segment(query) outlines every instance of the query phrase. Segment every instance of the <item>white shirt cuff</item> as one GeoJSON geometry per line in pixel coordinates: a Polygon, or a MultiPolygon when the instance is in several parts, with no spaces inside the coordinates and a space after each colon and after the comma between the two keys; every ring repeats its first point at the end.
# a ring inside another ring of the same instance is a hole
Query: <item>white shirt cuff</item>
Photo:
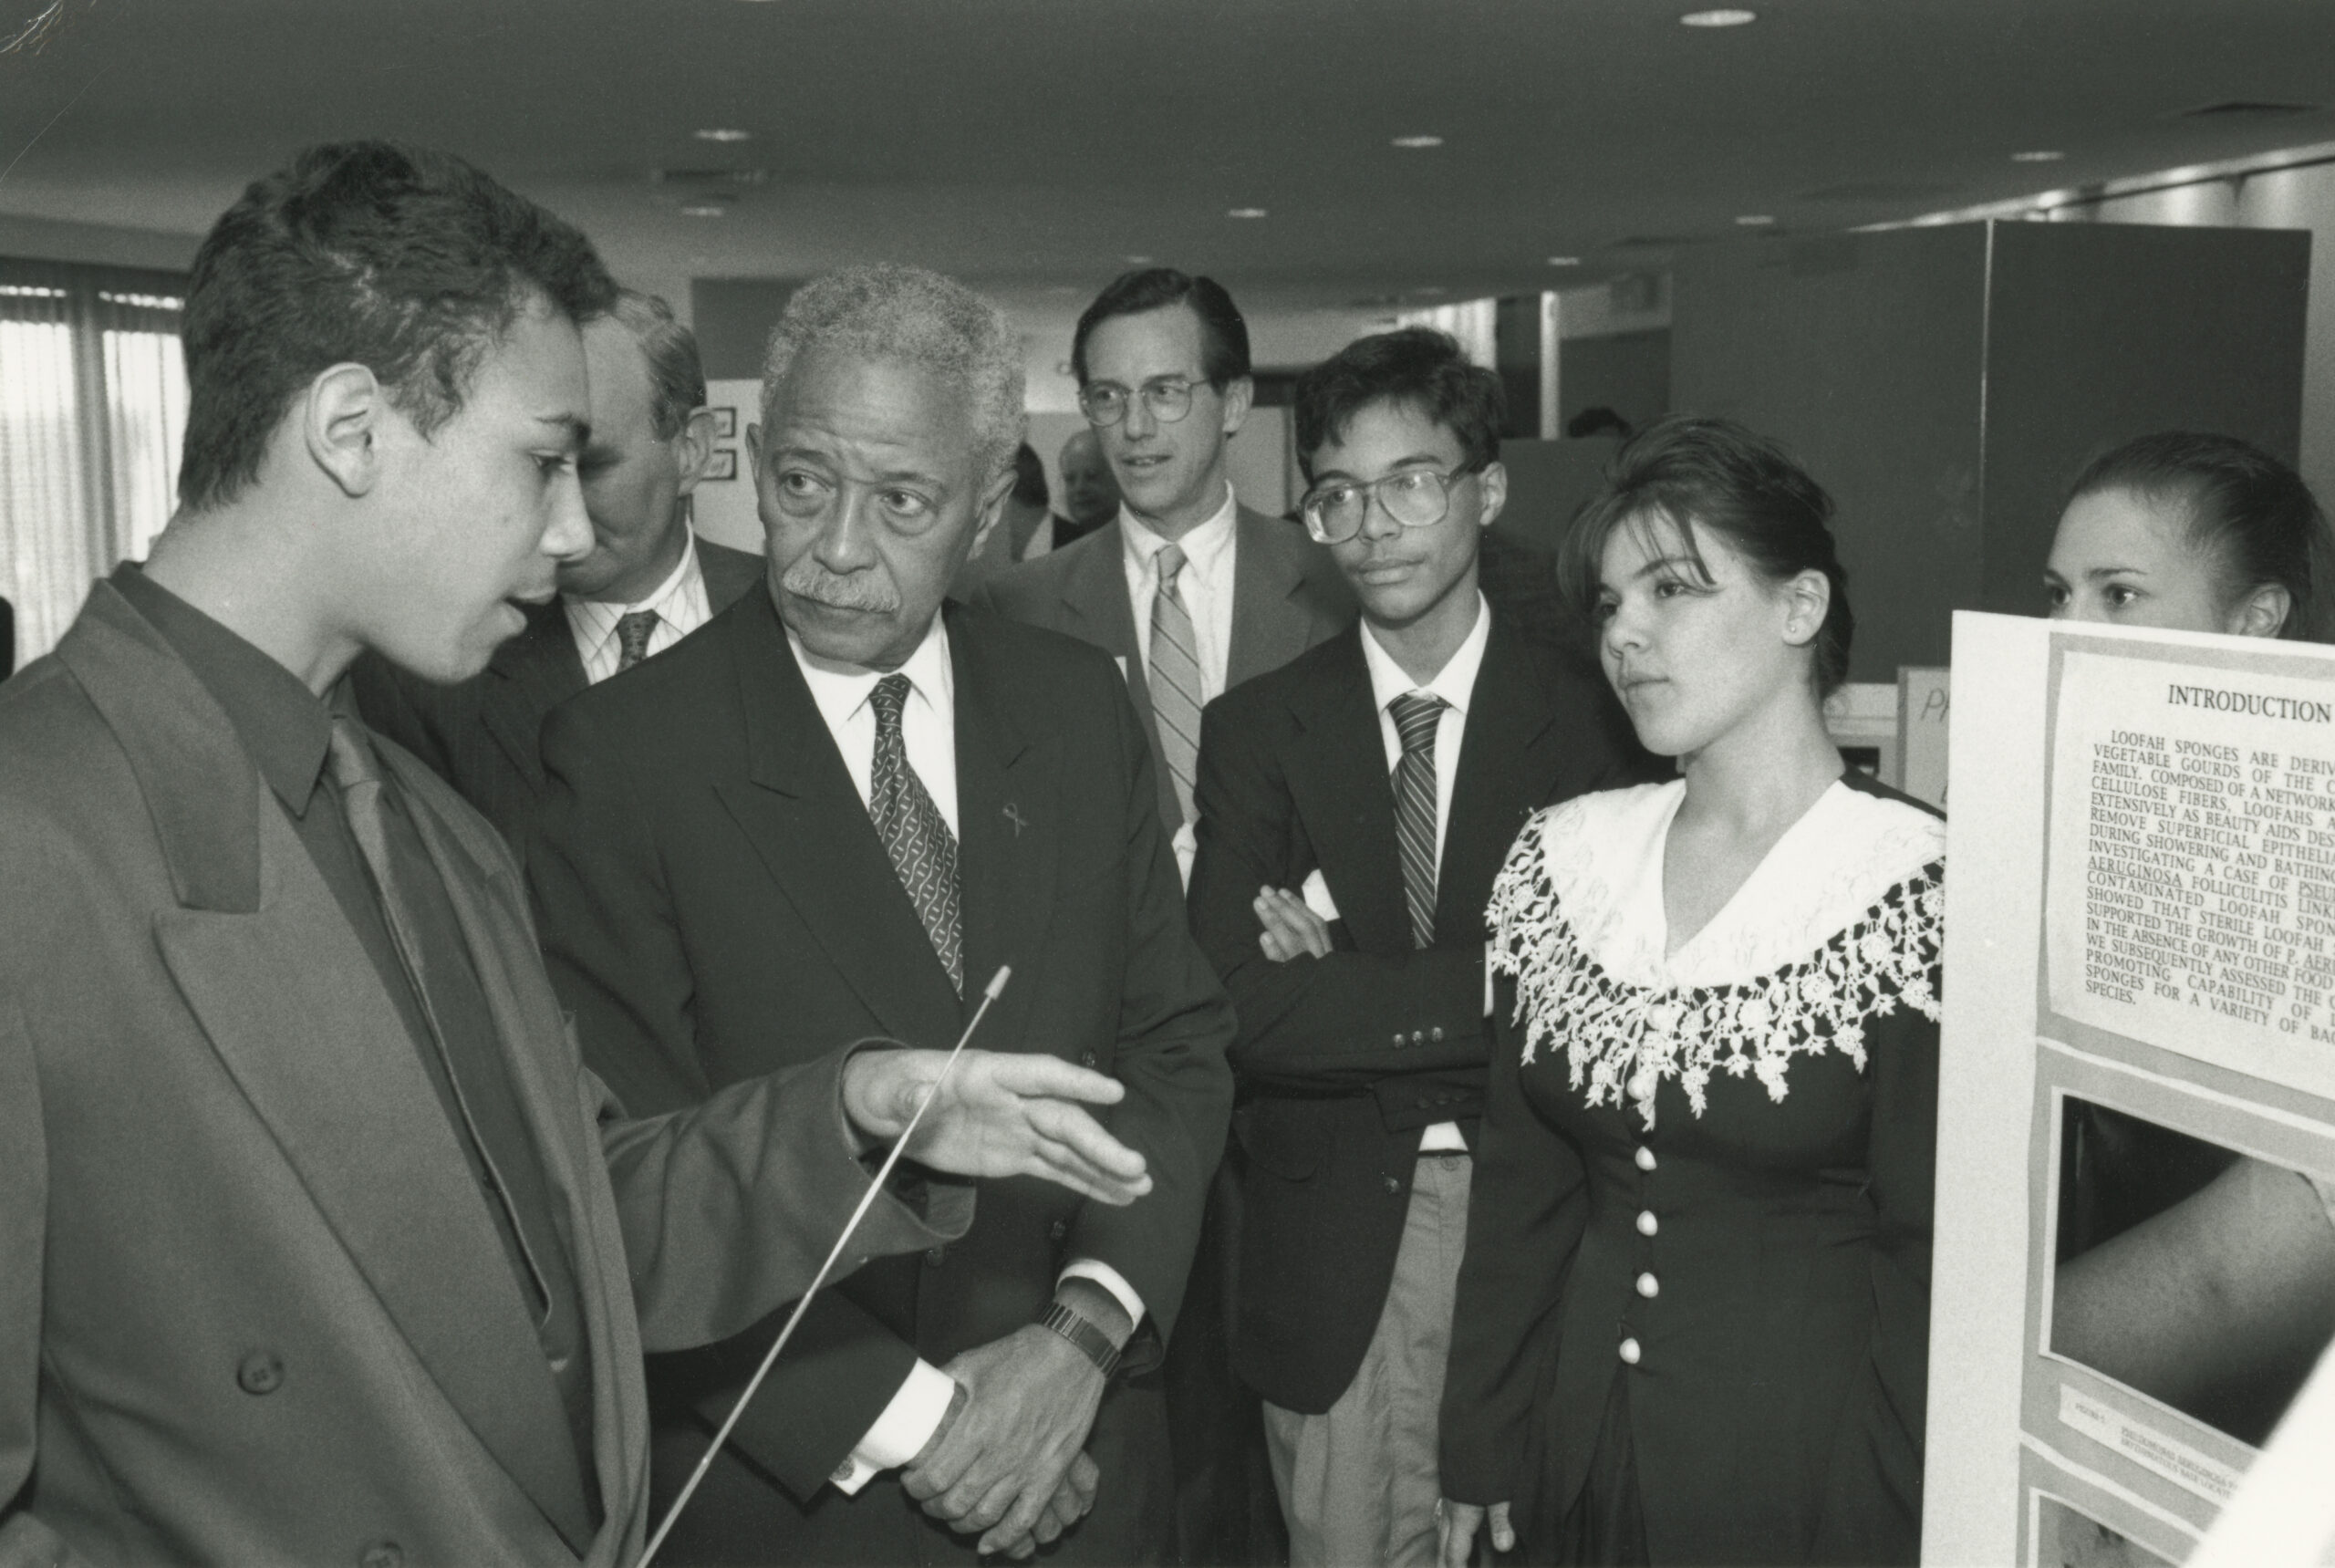
{"type": "Polygon", "coordinates": [[[842,1465],[829,1478],[835,1488],[846,1495],[855,1494],[877,1474],[907,1464],[920,1452],[938,1429],[950,1407],[957,1386],[951,1376],[919,1358],[885,1409],[842,1465]]]}
{"type": "Polygon", "coordinates": [[[1178,827],[1173,836],[1171,845],[1178,870],[1180,881],[1187,892],[1197,852],[1197,841],[1195,829],[1192,824],[1187,823],[1178,827]]]}
{"type": "Polygon", "coordinates": [[[1057,1285],[1063,1281],[1074,1278],[1085,1279],[1107,1291],[1124,1308],[1133,1324],[1139,1326],[1145,1315],[1145,1307],[1141,1297],[1120,1273],[1109,1265],[1091,1259],[1078,1259],[1068,1263],[1058,1277],[1057,1285]]]}

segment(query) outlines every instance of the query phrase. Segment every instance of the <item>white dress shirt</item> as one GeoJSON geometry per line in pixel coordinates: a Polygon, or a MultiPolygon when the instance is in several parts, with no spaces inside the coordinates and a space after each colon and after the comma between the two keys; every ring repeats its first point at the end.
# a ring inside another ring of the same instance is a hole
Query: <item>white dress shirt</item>
{"type": "MultiPolygon", "coordinates": [[[[953,670],[944,619],[937,613],[928,632],[897,672],[907,676],[911,690],[902,710],[902,739],[908,761],[953,836],[960,834],[953,670]]],[[[957,1386],[950,1376],[919,1358],[882,1413],[830,1480],[842,1492],[855,1493],[877,1473],[906,1464],[922,1449],[944,1418],[957,1386]]],[[[864,806],[872,805],[872,773],[877,722],[870,697],[887,672],[818,659],[788,629],[788,643],[864,806]]],[[[1145,1310],[1142,1299],[1117,1270],[1098,1261],[1078,1258],[1066,1264],[1058,1279],[1086,1278],[1110,1293],[1139,1325],[1145,1310]]]]}
{"type": "MultiPolygon", "coordinates": [[[[1229,486],[1221,507],[1209,518],[1176,541],[1188,560],[1178,579],[1178,591],[1193,622],[1203,688],[1199,695],[1202,705],[1221,694],[1226,683],[1233,608],[1237,502],[1229,486]]],[[[1119,516],[1123,540],[1123,559],[1142,671],[1147,678],[1152,615],[1158,587],[1157,556],[1171,542],[1140,521],[1123,504],[1119,516]]]]}
{"type": "Polygon", "coordinates": [[[662,652],[710,619],[711,613],[692,532],[686,531],[682,557],[664,582],[644,600],[635,604],[617,604],[568,597],[563,601],[568,623],[589,683],[596,684],[617,673],[622,650],[616,627],[626,614],[645,610],[655,611],[659,618],[646,649],[650,657],[662,652]]]}
{"type": "MultiPolygon", "coordinates": [[[[1401,759],[1403,746],[1391,706],[1397,698],[1415,691],[1442,699],[1446,705],[1439,714],[1435,743],[1436,791],[1435,853],[1439,877],[1458,763],[1474,687],[1479,673],[1489,634],[1490,611],[1479,591],[1473,624],[1465,639],[1433,680],[1422,686],[1416,684],[1381,644],[1375,628],[1365,618],[1361,639],[1390,775],[1401,759]]],[[[1421,1153],[1465,1151],[1466,1145],[1456,1122],[1442,1122],[1426,1127],[1420,1146],[1421,1153]]]]}

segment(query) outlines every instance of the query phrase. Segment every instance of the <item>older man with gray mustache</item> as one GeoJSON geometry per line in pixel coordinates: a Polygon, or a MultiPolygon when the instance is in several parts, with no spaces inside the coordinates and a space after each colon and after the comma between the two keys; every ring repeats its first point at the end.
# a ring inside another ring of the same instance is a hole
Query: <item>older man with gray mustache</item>
{"type": "MultiPolygon", "coordinates": [[[[999,964],[1014,975],[976,1044],[1052,1054],[1114,1075],[1126,1088],[1109,1128],[1148,1160],[1154,1190],[1121,1210],[1024,1179],[986,1184],[965,1239],[888,1267],[880,1261],[820,1301],[666,1548],[672,1563],[950,1563],[1061,1541],[1058,1562],[1160,1562],[1169,1548],[1168,1451],[1156,1366],[1178,1304],[1230,1111],[1230,1006],[1188,935],[1145,732],[1109,656],[1069,639],[942,601],[947,584],[1003,506],[1023,425],[1021,340],[993,306],[935,274],[883,266],[831,275],[797,292],[771,339],[760,423],[749,434],[770,582],[667,654],[560,709],[544,732],[549,794],[529,864],[550,966],[593,1064],[640,1111],[680,1106],[859,1033],[946,1044],[999,964]]],[[[688,1472],[773,1328],[768,1323],[709,1354],[661,1358],[650,1369],[659,1414],[652,1473],[667,1494],[688,1472]]]]}

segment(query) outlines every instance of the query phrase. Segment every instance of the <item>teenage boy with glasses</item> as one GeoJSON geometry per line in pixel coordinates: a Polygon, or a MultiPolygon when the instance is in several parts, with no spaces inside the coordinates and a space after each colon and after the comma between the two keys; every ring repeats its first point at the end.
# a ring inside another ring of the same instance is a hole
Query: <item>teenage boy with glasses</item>
{"type": "Polygon", "coordinates": [[[1514,833],[1535,809],[1631,779],[1634,752],[1603,684],[1487,602],[1478,586],[1479,546],[1507,497],[1498,451],[1502,389],[1443,334],[1412,327],[1361,339],[1299,380],[1296,413],[1306,530],[1330,551],[1361,603],[1361,625],[1229,693],[1207,711],[1198,775],[1198,857],[1188,895],[1194,931],[1236,1002],[1237,1137],[1246,1156],[1232,1351],[1234,1370],[1264,1397],[1266,1438],[1296,1564],[1433,1563],[1436,1548],[1437,1424],[1490,1033],[1483,909],[1514,833]]]}

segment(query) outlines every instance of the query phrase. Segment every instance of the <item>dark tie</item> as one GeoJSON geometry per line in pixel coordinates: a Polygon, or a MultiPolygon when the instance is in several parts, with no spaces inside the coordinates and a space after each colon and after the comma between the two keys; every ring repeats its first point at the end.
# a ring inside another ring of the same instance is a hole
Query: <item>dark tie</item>
{"type": "Polygon", "coordinates": [[[1401,753],[1394,775],[1397,832],[1406,901],[1417,947],[1424,949],[1434,945],[1437,895],[1437,789],[1435,748],[1440,713],[1447,705],[1441,698],[1413,692],[1396,697],[1389,705],[1400,737],[1401,753]]]}
{"type": "Polygon", "coordinates": [[[1203,686],[1192,619],[1178,583],[1188,559],[1178,546],[1168,544],[1156,556],[1157,584],[1151,617],[1147,683],[1165,764],[1169,771],[1184,823],[1194,820],[1193,794],[1203,686]]]}
{"type": "Polygon", "coordinates": [[[963,981],[960,918],[957,846],[948,826],[906,757],[902,715],[910,683],[907,676],[896,673],[880,679],[869,698],[878,722],[871,770],[871,813],[902,886],[915,906],[934,950],[961,994],[963,981]]]}
{"type": "Polygon", "coordinates": [[[638,610],[622,615],[617,624],[616,630],[620,647],[617,672],[628,670],[643,662],[648,656],[649,641],[661,618],[656,610],[638,610]]]}

